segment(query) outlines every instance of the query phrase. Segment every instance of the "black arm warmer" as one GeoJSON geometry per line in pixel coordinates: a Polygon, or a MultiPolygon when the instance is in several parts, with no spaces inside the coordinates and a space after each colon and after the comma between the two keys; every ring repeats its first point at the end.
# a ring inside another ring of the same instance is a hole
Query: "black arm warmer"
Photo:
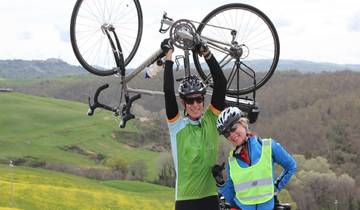
{"type": "Polygon", "coordinates": [[[225,108],[225,104],[226,86],[227,82],[222,70],[221,69],[217,61],[213,55],[211,55],[211,57],[207,60],[206,61],[208,65],[213,79],[214,85],[213,92],[211,100],[211,104],[217,109],[221,111],[225,108]]]}
{"type": "Polygon", "coordinates": [[[173,61],[166,60],[165,63],[164,76],[163,89],[165,96],[165,104],[166,114],[168,119],[173,119],[178,113],[178,107],[175,94],[174,87],[173,65],[173,61]]]}

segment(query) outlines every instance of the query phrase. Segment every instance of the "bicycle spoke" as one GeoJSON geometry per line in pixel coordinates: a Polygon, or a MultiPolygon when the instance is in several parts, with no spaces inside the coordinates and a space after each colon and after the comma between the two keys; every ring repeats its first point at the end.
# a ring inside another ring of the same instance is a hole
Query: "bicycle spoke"
{"type": "MultiPolygon", "coordinates": [[[[223,69],[223,68],[232,61],[230,60],[234,60],[233,59],[232,57],[228,55],[230,57],[227,59],[228,60],[223,63],[221,62],[219,63],[221,68],[223,69]]],[[[225,56],[224,58],[226,58],[225,56]]]]}
{"type": "Polygon", "coordinates": [[[236,68],[235,63],[234,65],[227,80],[227,90],[231,88],[230,87],[234,78],[236,74],[235,66],[236,68]]]}
{"type": "Polygon", "coordinates": [[[205,80],[204,81],[205,84],[209,84],[212,78],[212,77],[211,73],[208,73],[205,80]]]}
{"type": "MultiPolygon", "coordinates": [[[[71,42],[76,56],[83,67],[92,73],[103,76],[110,75],[114,73],[113,69],[117,67],[114,59],[113,50],[110,46],[109,39],[104,31],[110,32],[114,28],[122,50],[122,54],[124,55],[125,65],[127,65],[133,57],[139,45],[142,33],[142,15],[140,5],[138,0],[78,0],[73,11],[70,30],[71,38],[71,42]]],[[[113,34],[110,35],[111,39],[115,42],[113,34]]]]}
{"type": "MultiPolygon", "coordinates": [[[[202,21],[203,24],[199,25],[198,31],[200,35],[207,38],[208,44],[212,50],[214,57],[219,61],[221,67],[228,78],[228,88],[227,93],[235,95],[239,95],[246,94],[262,86],[270,78],[276,67],[279,57],[279,42],[276,31],[270,20],[259,10],[249,5],[238,3],[234,3],[221,6],[208,14],[202,21]],[[241,67],[237,70],[233,68],[234,62],[238,58],[249,68],[241,67]],[[219,40],[220,42],[229,43],[233,40],[231,48],[226,46],[222,47],[217,46],[212,40],[219,40]],[[229,28],[233,29],[237,32],[235,37],[230,33],[229,28]],[[256,84],[255,86],[253,73],[250,69],[256,73],[256,84]],[[238,84],[234,85],[234,78],[237,77],[238,84]]],[[[205,61],[202,58],[194,56],[194,62],[200,76],[206,80],[207,76],[202,70],[200,63],[205,61]]]]}

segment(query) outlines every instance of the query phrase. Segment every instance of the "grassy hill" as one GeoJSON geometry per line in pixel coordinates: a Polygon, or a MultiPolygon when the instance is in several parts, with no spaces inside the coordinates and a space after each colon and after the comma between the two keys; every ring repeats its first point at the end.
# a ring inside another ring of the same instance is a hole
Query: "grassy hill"
{"type": "MultiPolygon", "coordinates": [[[[121,158],[129,164],[137,160],[144,160],[148,169],[147,180],[153,180],[156,175],[156,166],[159,153],[143,149],[129,147],[121,143],[114,133],[123,131],[116,127],[119,122],[119,120],[106,111],[97,110],[96,116],[88,117],[85,113],[87,109],[86,105],[80,103],[42,97],[33,96],[17,93],[0,93],[0,109],[2,113],[0,116],[0,162],[7,163],[11,160],[27,161],[34,164],[38,163],[59,164],[85,168],[105,168],[104,164],[96,157],[102,157],[102,161],[113,158],[121,158]]],[[[136,134],[138,131],[130,122],[124,131],[136,134]]]]}
{"type": "Polygon", "coordinates": [[[52,58],[44,60],[23,60],[19,59],[9,60],[0,60],[0,77],[6,78],[19,79],[26,79],[42,77],[55,77],[67,75],[77,75],[84,74],[85,70],[82,67],[78,66],[71,65],[65,62],[60,59],[52,58]]]}
{"type": "Polygon", "coordinates": [[[66,210],[71,209],[111,209],[124,210],[133,209],[156,210],[167,210],[173,208],[173,201],[174,190],[170,188],[139,182],[123,181],[114,181],[104,182],[91,180],[84,178],[46,170],[23,167],[11,167],[0,164],[0,209],[28,209],[35,210],[62,209],[66,210]]]}

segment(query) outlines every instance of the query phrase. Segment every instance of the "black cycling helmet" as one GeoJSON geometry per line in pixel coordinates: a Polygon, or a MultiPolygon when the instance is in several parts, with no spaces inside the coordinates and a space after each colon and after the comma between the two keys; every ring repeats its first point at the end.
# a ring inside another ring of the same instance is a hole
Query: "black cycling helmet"
{"type": "Polygon", "coordinates": [[[191,75],[182,80],[179,86],[178,91],[181,98],[184,98],[188,96],[189,95],[199,93],[204,95],[206,92],[206,87],[204,83],[195,75],[191,75]]]}
{"type": "Polygon", "coordinates": [[[243,113],[242,112],[238,107],[229,107],[225,109],[220,113],[220,114],[217,121],[217,128],[220,135],[222,135],[227,131],[229,130],[231,126],[241,118],[243,113]]]}

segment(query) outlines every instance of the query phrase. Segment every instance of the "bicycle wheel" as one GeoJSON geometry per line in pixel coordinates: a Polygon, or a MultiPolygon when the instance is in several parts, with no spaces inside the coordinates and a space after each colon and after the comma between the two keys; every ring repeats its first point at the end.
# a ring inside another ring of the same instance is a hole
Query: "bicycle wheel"
{"type": "MultiPolygon", "coordinates": [[[[211,41],[207,41],[211,51],[219,63],[228,81],[227,88],[227,94],[232,95],[240,95],[247,94],[261,87],[269,80],[276,68],[279,59],[280,47],[279,40],[276,29],[268,17],[258,9],[249,5],[238,3],[234,3],[221,6],[212,11],[205,17],[197,28],[197,32],[202,37],[220,41],[224,43],[217,43],[220,48],[211,45],[211,41]],[[239,53],[231,53],[221,49],[223,47],[228,49],[237,47],[239,53]],[[239,63],[239,68],[236,68],[236,59],[239,63]],[[231,34],[234,29],[236,32],[236,36],[231,34]],[[232,42],[231,46],[223,44],[232,42]]],[[[210,72],[201,65],[205,61],[195,53],[193,53],[194,63],[199,74],[208,84],[212,85],[210,72]]]]}
{"type": "Polygon", "coordinates": [[[77,0],[72,13],[70,28],[70,34],[72,47],[76,57],[82,66],[91,73],[101,76],[107,76],[116,73],[115,68],[117,67],[111,46],[109,40],[106,35],[102,30],[102,26],[113,26],[119,40],[124,58],[125,66],[129,63],[134,56],[140,43],[142,32],[143,23],[141,7],[138,0],[77,0]]]}

